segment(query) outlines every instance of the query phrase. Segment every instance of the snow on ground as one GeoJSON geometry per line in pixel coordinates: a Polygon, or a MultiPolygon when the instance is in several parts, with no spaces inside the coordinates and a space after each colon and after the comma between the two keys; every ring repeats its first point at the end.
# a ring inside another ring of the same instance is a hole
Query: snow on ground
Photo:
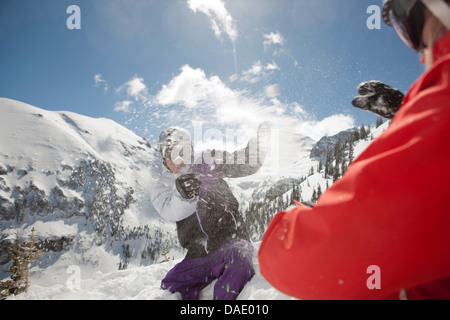
{"type": "MultiPolygon", "coordinates": [[[[74,266],[68,268],[67,273],[59,276],[59,282],[55,284],[55,278],[50,281],[39,281],[40,284],[33,283],[33,278],[31,278],[31,284],[27,293],[9,297],[10,300],[180,300],[180,295],[171,293],[160,289],[160,283],[170,269],[182,260],[175,260],[169,262],[105,273],[97,270],[91,277],[83,278],[83,271],[74,266]],[[48,283],[53,283],[53,285],[44,285],[48,283]]],[[[281,300],[294,299],[281,293],[274,288],[264,279],[260,273],[257,258],[257,253],[260,243],[255,243],[254,265],[256,274],[239,295],[237,300],[281,300]]],[[[202,291],[200,300],[212,300],[215,281],[202,291]]]]}

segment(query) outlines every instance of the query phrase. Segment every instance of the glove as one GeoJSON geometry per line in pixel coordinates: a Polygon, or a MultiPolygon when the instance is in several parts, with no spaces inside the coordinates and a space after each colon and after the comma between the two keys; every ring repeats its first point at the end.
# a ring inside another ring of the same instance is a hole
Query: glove
{"type": "Polygon", "coordinates": [[[200,182],[194,175],[195,174],[185,174],[177,178],[175,184],[176,184],[176,188],[179,193],[182,197],[183,198],[187,200],[190,200],[194,198],[199,195],[199,191],[201,183],[200,182]]]}
{"type": "Polygon", "coordinates": [[[404,96],[402,92],[392,87],[381,82],[372,80],[372,81],[365,82],[358,86],[358,91],[360,96],[354,98],[352,104],[354,107],[369,111],[387,119],[392,119],[401,107],[404,96]]]}

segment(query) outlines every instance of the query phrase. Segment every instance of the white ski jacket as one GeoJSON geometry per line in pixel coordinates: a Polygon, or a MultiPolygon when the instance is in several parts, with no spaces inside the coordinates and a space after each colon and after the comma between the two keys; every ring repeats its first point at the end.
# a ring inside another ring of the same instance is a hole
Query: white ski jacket
{"type": "Polygon", "coordinates": [[[198,197],[191,200],[187,200],[181,197],[181,196],[176,189],[175,184],[175,180],[181,175],[170,172],[166,169],[164,169],[157,183],[151,186],[150,196],[153,205],[162,218],[168,221],[177,222],[187,218],[196,212],[198,197]]]}

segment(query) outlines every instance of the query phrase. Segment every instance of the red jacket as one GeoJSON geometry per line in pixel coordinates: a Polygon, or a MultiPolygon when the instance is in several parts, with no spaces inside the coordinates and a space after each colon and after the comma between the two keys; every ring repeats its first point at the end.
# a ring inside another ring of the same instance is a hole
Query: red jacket
{"type": "Polygon", "coordinates": [[[399,298],[399,292],[406,293],[407,298],[450,299],[450,32],[437,42],[434,51],[436,61],[431,69],[418,79],[405,98],[403,105],[388,129],[367,148],[350,166],[346,174],[323,194],[313,209],[301,206],[290,211],[277,214],[265,234],[259,252],[260,269],[262,274],[273,286],[286,294],[302,299],[378,299],[399,298]],[[367,283],[380,285],[381,289],[374,288],[367,283]],[[378,271],[373,271],[370,266],[379,266],[378,271]]]}

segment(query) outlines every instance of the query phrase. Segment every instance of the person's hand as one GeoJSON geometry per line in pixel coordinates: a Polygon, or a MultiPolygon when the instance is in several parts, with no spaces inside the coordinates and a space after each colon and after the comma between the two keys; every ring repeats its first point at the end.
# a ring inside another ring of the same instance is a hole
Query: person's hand
{"type": "Polygon", "coordinates": [[[183,199],[190,200],[194,198],[199,195],[199,191],[201,183],[200,182],[194,175],[195,174],[184,174],[177,178],[175,183],[176,185],[177,190],[183,199]]]}
{"type": "Polygon", "coordinates": [[[354,107],[369,111],[387,119],[392,119],[401,107],[404,96],[401,91],[381,82],[372,80],[372,81],[365,82],[359,85],[358,90],[360,96],[354,98],[352,102],[354,107]]]}

